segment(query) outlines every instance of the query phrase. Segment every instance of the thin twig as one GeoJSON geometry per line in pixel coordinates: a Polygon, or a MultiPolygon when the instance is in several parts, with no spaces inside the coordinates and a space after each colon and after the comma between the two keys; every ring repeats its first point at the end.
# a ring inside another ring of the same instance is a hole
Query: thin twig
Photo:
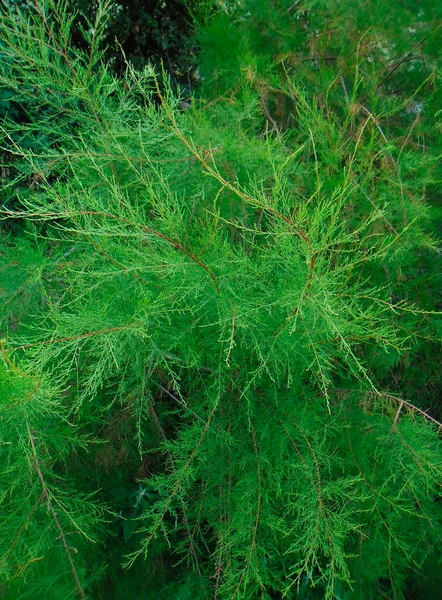
{"type": "Polygon", "coordinates": [[[398,403],[402,406],[406,406],[410,410],[416,412],[426,419],[438,426],[440,431],[442,428],[442,423],[440,422],[418,407],[410,402],[399,397],[386,393],[382,392],[378,392],[358,390],[345,388],[336,388],[328,391],[331,393],[356,393],[354,392],[360,393],[366,396],[368,395],[373,396],[387,398],[394,401],[398,403]]]}
{"type": "Polygon", "coordinates": [[[157,382],[153,379],[151,381],[160,389],[165,393],[171,398],[192,414],[200,421],[205,424],[205,421],[195,412],[183,401],[173,394],[163,386],[157,382]]]}
{"type": "MultiPolygon", "coordinates": [[[[366,198],[375,210],[381,212],[380,210],[375,204],[370,197],[363,188],[357,181],[356,184],[359,187],[366,198]]],[[[386,222],[390,228],[395,234],[395,235],[399,235],[397,231],[392,224],[383,213],[382,217],[386,222]]]]}
{"type": "Polygon", "coordinates": [[[138,322],[135,322],[128,325],[110,328],[86,333],[73,336],[68,336],[49,340],[45,340],[38,342],[31,343],[13,347],[8,349],[10,351],[14,351],[23,350],[28,348],[35,347],[57,343],[67,342],[80,339],[83,339],[99,335],[125,330],[134,328],[142,324],[138,322]]]}
{"type": "Polygon", "coordinates": [[[400,413],[404,405],[404,403],[405,402],[401,401],[397,410],[394,420],[393,424],[393,428],[395,428],[398,422],[400,413]]]}
{"type": "Polygon", "coordinates": [[[161,514],[158,518],[150,534],[145,541],[140,549],[133,553],[128,561],[126,566],[131,566],[139,555],[146,551],[150,543],[155,536],[169,509],[173,499],[181,486],[181,480],[199,449],[203,441],[210,426],[213,417],[217,408],[218,404],[215,403],[210,413],[199,438],[195,446],[189,456],[186,462],[177,474],[177,479],[168,497],[161,514]]]}
{"type": "Polygon", "coordinates": [[[209,165],[205,159],[185,137],[179,128],[174,116],[170,110],[161,92],[158,81],[155,76],[154,80],[158,97],[167,116],[172,125],[172,128],[178,137],[200,164],[204,167],[207,172],[221,183],[225,187],[237,196],[249,203],[283,220],[294,229],[297,235],[301,238],[311,251],[311,245],[305,233],[298,227],[294,224],[292,220],[273,208],[263,203],[246,193],[236,187],[230,182],[221,176],[214,168],[209,165]]]}
{"type": "MultiPolygon", "coordinates": [[[[425,42],[427,38],[431,35],[441,27],[441,25],[437,25],[437,26],[428,32],[420,41],[416,43],[406,55],[400,60],[394,64],[390,70],[376,87],[376,91],[389,79],[410,56],[413,52],[425,42]]],[[[361,101],[362,104],[368,99],[369,95],[368,93],[361,101]]]]}
{"type": "Polygon", "coordinates": [[[436,420],[436,419],[429,415],[424,411],[413,404],[401,398],[385,393],[380,393],[384,397],[393,400],[396,402],[400,403],[401,407],[404,405],[411,410],[415,411],[428,420],[432,422],[437,425],[440,430],[442,427],[442,423],[436,420]]]}
{"type": "Polygon", "coordinates": [[[347,104],[350,104],[350,99],[346,85],[344,78],[341,74],[340,77],[340,81],[343,89],[347,104]]]}
{"type": "Polygon", "coordinates": [[[44,479],[38,458],[35,445],[35,440],[28,423],[26,423],[28,436],[31,444],[34,463],[37,473],[39,479],[43,488],[43,497],[45,498],[52,517],[59,532],[74,578],[78,594],[83,600],[86,600],[86,596],[82,586],[66,540],[66,538],[51,500],[51,494],[44,479]]]}
{"type": "Polygon", "coordinates": [[[149,233],[167,242],[183,253],[206,271],[214,282],[218,292],[219,288],[218,280],[207,265],[198,259],[195,255],[190,252],[179,242],[146,225],[140,225],[122,217],[120,217],[111,213],[91,210],[92,211],[72,211],[65,214],[60,212],[46,213],[22,213],[18,211],[0,211],[0,212],[7,213],[10,217],[16,216],[35,217],[47,218],[50,217],[64,217],[71,218],[76,215],[99,216],[114,220],[138,228],[142,231],[149,233]]]}
{"type": "Polygon", "coordinates": [[[280,135],[280,129],[276,121],[271,115],[268,109],[266,104],[267,96],[264,92],[260,92],[259,97],[260,95],[260,102],[263,112],[266,117],[272,124],[272,129],[269,133],[276,131],[277,135],[280,135]]]}
{"type": "MultiPolygon", "coordinates": [[[[185,508],[184,500],[180,496],[180,504],[181,502],[183,516],[189,539],[192,553],[194,558],[196,568],[199,575],[201,576],[201,571],[198,558],[197,552],[194,543],[192,534],[190,530],[190,527],[185,508]]],[[[152,402],[148,401],[150,411],[154,422],[156,427],[160,434],[164,442],[167,443],[167,437],[165,432],[160,422],[152,402]]],[[[172,453],[168,448],[167,452],[172,469],[176,476],[177,471],[172,453]]]]}

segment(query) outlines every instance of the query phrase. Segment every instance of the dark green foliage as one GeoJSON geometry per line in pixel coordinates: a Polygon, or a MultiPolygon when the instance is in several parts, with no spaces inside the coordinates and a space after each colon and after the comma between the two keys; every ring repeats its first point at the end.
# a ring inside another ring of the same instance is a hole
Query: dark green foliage
{"type": "MultiPolygon", "coordinates": [[[[183,0],[122,0],[112,5],[103,34],[102,44],[106,49],[106,56],[113,70],[121,74],[125,69],[125,61],[120,49],[123,47],[126,60],[138,67],[143,67],[149,60],[158,66],[163,62],[176,83],[188,84],[194,66],[195,56],[194,43],[190,36],[193,28],[192,22],[183,0]]],[[[88,48],[81,34],[83,30],[90,30],[86,20],[94,24],[97,3],[84,0],[72,0],[69,4],[69,11],[78,13],[74,22],[73,41],[78,47],[88,48]]]]}
{"type": "Polygon", "coordinates": [[[0,83],[28,113],[22,124],[5,115],[1,131],[1,148],[14,156],[1,215],[5,226],[0,249],[1,357],[0,396],[2,537],[0,551],[1,595],[6,598],[195,599],[328,598],[370,600],[380,598],[435,598],[441,585],[440,421],[438,357],[441,328],[437,234],[440,175],[440,61],[435,40],[440,39],[435,6],[375,9],[375,4],[260,2],[189,5],[201,46],[201,86],[190,110],[183,111],[167,75],[149,66],[139,70],[128,62],[121,78],[105,65],[102,41],[112,6],[99,2],[97,22],[87,52],[72,44],[69,4],[50,1],[4,15],[0,23],[0,83]]]}

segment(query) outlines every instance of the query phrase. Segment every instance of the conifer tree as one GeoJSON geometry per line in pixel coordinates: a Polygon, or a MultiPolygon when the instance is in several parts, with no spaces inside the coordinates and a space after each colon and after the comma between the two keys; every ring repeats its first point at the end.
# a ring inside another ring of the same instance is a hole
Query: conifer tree
{"type": "Polygon", "coordinates": [[[190,6],[201,51],[201,84],[189,109],[184,111],[166,72],[129,64],[122,79],[105,65],[102,42],[111,3],[98,1],[96,19],[83,31],[90,50],[78,50],[70,39],[74,18],[69,1],[38,0],[18,10],[6,3],[0,22],[0,83],[26,116],[20,123],[5,115],[1,127],[0,146],[14,158],[2,192],[0,256],[1,351],[0,376],[1,501],[0,588],[3,598],[180,598],[197,599],[326,598],[434,598],[441,583],[440,417],[420,402],[438,389],[436,355],[441,331],[435,274],[438,260],[436,189],[440,182],[440,64],[436,8],[423,2],[421,15],[403,7],[394,11],[415,36],[403,51],[405,34],[359,3],[360,15],[347,1],[328,6],[261,1],[190,6]],[[407,380],[408,368],[426,375],[424,385],[407,380]]]}

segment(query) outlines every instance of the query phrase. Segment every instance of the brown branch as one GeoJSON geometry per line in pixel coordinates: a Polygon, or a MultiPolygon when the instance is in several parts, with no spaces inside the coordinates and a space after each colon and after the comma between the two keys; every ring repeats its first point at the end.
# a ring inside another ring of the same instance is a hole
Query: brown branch
{"type": "MultiPolygon", "coordinates": [[[[405,400],[402,398],[385,393],[381,392],[368,391],[349,389],[338,388],[330,390],[329,389],[329,393],[356,393],[360,393],[366,396],[384,397],[394,401],[400,404],[400,408],[406,406],[410,410],[416,412],[429,421],[433,423],[438,427],[439,431],[442,430],[442,423],[437,420],[415,405],[410,402],[405,400]]],[[[398,418],[400,410],[396,415],[398,418]]],[[[397,420],[395,417],[395,424],[397,420]]]]}
{"type": "Polygon", "coordinates": [[[395,428],[397,424],[399,419],[400,413],[404,405],[404,403],[405,402],[401,401],[397,410],[394,420],[393,424],[393,428],[395,428]]]}
{"type": "Polygon", "coordinates": [[[73,575],[79,597],[86,600],[86,596],[80,581],[66,538],[51,500],[51,494],[47,486],[42,473],[35,446],[35,440],[28,423],[26,422],[27,431],[31,446],[35,468],[43,489],[43,497],[46,499],[48,507],[57,529],[58,529],[73,575]]]}
{"type": "MultiPolygon", "coordinates": [[[[122,217],[105,212],[95,211],[74,211],[70,212],[67,212],[65,216],[63,213],[24,213],[24,216],[31,217],[69,217],[71,218],[76,215],[100,216],[115,220],[140,229],[155,236],[168,242],[178,250],[182,252],[207,272],[215,284],[217,291],[219,291],[219,285],[217,279],[208,266],[187,250],[184,247],[181,243],[172,239],[158,231],[148,226],[138,224],[122,217]]],[[[10,211],[3,211],[14,217],[23,213],[10,211]]]]}
{"type": "Polygon", "coordinates": [[[24,521],[14,538],[10,543],[6,552],[3,556],[0,565],[3,567],[6,563],[7,558],[12,552],[12,551],[18,542],[20,538],[23,531],[27,528],[28,522],[38,507],[41,501],[45,496],[43,490],[40,496],[35,503],[26,516],[24,521]]]}
{"type": "Polygon", "coordinates": [[[260,209],[265,211],[281,219],[287,223],[304,242],[312,253],[311,245],[305,233],[298,227],[294,224],[292,220],[273,208],[265,204],[234,186],[232,183],[227,180],[208,164],[204,157],[198,152],[182,133],[161,92],[158,81],[155,76],[154,83],[155,81],[156,91],[162,106],[168,118],[172,125],[172,128],[180,140],[187,148],[195,158],[204,168],[208,173],[216,179],[225,187],[237,196],[260,209]]]}
{"type": "Polygon", "coordinates": [[[438,426],[439,430],[442,429],[442,423],[438,421],[434,418],[429,415],[424,411],[413,404],[401,398],[385,393],[381,393],[381,396],[385,397],[394,401],[400,403],[401,409],[404,404],[409,409],[418,413],[426,419],[432,422],[438,426]]]}
{"type": "Polygon", "coordinates": [[[130,329],[142,324],[138,322],[136,322],[125,326],[115,327],[110,328],[81,334],[74,336],[70,336],[37,342],[9,348],[10,351],[14,351],[26,349],[31,347],[35,347],[43,345],[49,345],[55,343],[67,342],[75,340],[88,338],[93,336],[115,332],[130,329]]]}

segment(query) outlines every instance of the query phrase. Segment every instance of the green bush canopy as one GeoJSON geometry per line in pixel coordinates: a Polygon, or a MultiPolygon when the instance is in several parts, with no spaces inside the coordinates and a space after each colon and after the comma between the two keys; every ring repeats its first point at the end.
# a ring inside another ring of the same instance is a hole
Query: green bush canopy
{"type": "Polygon", "coordinates": [[[179,92],[174,71],[154,60],[133,59],[115,41],[110,59],[104,43],[117,30],[120,7],[105,0],[90,3],[95,15],[78,16],[75,2],[37,0],[28,2],[3,2],[0,20],[1,177],[0,280],[0,597],[9,600],[121,599],[190,600],[336,599],[341,600],[436,599],[442,586],[441,419],[441,250],[438,244],[442,171],[442,4],[434,1],[203,0],[186,3],[192,66],[192,99],[179,92]]]}

